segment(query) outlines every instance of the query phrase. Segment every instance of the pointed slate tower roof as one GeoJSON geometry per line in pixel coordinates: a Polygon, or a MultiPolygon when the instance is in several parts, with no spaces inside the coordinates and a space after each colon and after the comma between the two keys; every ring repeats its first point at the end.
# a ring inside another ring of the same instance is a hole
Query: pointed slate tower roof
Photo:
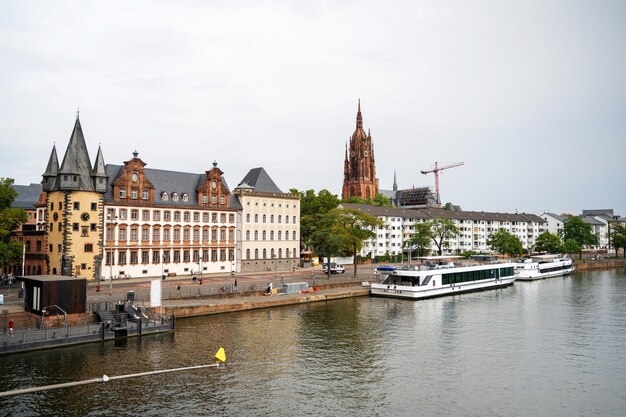
{"type": "Polygon", "coordinates": [[[77,117],[72,134],[59,171],[59,175],[77,176],[77,181],[72,181],[66,182],[63,178],[55,184],[55,189],[66,189],[86,191],[93,191],[94,189],[91,177],[92,169],[82,129],[79,118],[77,117]]]}
{"type": "Polygon", "coordinates": [[[43,191],[50,191],[54,186],[58,173],[59,167],[58,163],[58,159],[55,145],[53,145],[52,151],[45,171],[42,175],[43,179],[42,181],[43,191]]]}
{"type": "Polygon", "coordinates": [[[240,181],[239,185],[243,185],[245,184],[253,188],[256,192],[279,193],[283,193],[276,185],[271,178],[263,168],[260,167],[258,168],[251,169],[241,182],[240,181]]]}
{"type": "Polygon", "coordinates": [[[101,150],[101,146],[99,146],[96,158],[92,172],[92,176],[95,177],[107,177],[103,155],[101,150]]]}

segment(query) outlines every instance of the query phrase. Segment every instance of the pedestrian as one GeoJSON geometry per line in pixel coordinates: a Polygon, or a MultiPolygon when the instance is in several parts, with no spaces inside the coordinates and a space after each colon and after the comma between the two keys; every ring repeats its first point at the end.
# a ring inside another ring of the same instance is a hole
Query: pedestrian
{"type": "Polygon", "coordinates": [[[14,334],[14,323],[13,319],[10,319],[9,322],[9,334],[12,338],[14,334]]]}
{"type": "Polygon", "coordinates": [[[272,284],[270,281],[267,286],[267,292],[270,296],[272,293],[272,284]]]}
{"type": "Polygon", "coordinates": [[[234,281],[234,289],[236,292],[237,288],[237,277],[234,281]]]}
{"type": "Polygon", "coordinates": [[[181,287],[179,283],[177,286],[177,294],[179,298],[181,294],[181,287]]]}

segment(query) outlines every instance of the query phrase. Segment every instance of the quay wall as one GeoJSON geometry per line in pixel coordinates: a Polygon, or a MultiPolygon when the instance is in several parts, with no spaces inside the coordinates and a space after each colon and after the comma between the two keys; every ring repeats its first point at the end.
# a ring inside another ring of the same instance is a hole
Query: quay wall
{"type": "Polygon", "coordinates": [[[577,271],[604,269],[622,268],[626,268],[626,259],[610,259],[596,260],[588,259],[578,260],[574,259],[574,264],[577,271]]]}
{"type": "Polygon", "coordinates": [[[322,291],[300,294],[295,294],[248,297],[232,297],[226,302],[220,302],[220,300],[210,299],[194,300],[186,303],[184,299],[175,303],[164,303],[164,309],[166,314],[173,315],[178,318],[199,316],[242,311],[257,309],[283,306],[322,301],[363,296],[369,295],[369,288],[359,287],[351,287],[335,288],[328,291],[322,291]]]}

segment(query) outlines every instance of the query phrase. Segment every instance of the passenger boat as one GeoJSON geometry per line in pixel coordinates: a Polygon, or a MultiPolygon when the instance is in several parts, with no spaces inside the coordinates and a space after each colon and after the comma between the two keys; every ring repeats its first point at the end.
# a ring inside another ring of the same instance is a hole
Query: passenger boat
{"type": "Polygon", "coordinates": [[[377,274],[383,279],[381,283],[371,283],[370,294],[376,296],[415,299],[427,298],[504,287],[513,283],[516,279],[515,262],[462,265],[454,263],[462,257],[440,256],[433,257],[423,257],[424,264],[413,267],[405,267],[377,269],[377,274]]]}
{"type": "Polygon", "coordinates": [[[516,269],[518,273],[518,280],[523,280],[528,281],[566,275],[574,271],[573,260],[567,256],[553,255],[539,255],[524,259],[516,264],[516,269]]]}

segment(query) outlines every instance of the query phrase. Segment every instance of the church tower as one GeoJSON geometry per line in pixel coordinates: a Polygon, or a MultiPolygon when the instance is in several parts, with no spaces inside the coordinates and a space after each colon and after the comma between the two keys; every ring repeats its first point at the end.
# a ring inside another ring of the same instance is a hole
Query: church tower
{"type": "Polygon", "coordinates": [[[356,122],[356,128],[349,141],[346,147],[344,165],[344,178],[342,192],[342,199],[346,199],[353,196],[369,200],[373,200],[379,189],[379,182],[376,176],[375,162],[372,139],[370,132],[366,134],[363,128],[363,122],[359,98],[356,122]]]}
{"type": "Polygon", "coordinates": [[[42,187],[46,193],[48,242],[49,270],[53,275],[62,275],[82,277],[92,279],[96,277],[100,266],[100,251],[102,239],[103,213],[103,197],[108,185],[108,177],[104,169],[104,161],[100,147],[93,169],[90,160],[78,115],[62,162],[59,167],[56,150],[54,146],[45,172],[43,176],[42,187]]]}

